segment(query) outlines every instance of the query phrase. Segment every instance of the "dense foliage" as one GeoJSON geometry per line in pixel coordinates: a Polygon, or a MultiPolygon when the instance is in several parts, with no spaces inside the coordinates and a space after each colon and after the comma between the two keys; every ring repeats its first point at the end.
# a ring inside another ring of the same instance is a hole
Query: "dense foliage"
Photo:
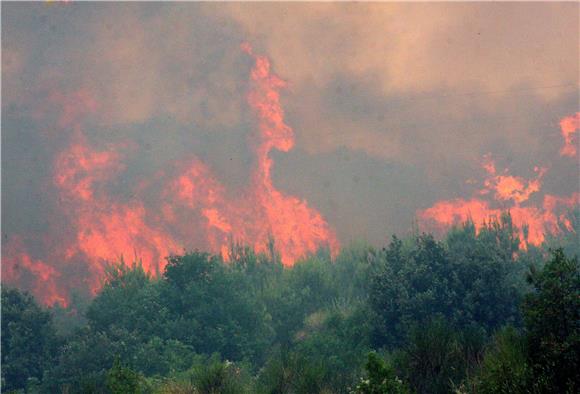
{"type": "Polygon", "coordinates": [[[233,244],[228,263],[218,256],[196,251],[169,258],[164,274],[153,279],[136,263],[128,265],[122,261],[109,265],[104,286],[92,301],[75,297],[70,307],[41,308],[28,293],[2,288],[2,392],[55,393],[509,393],[579,392],[580,384],[577,372],[580,358],[580,278],[577,227],[565,227],[559,236],[549,235],[544,246],[521,248],[509,214],[478,229],[471,222],[450,230],[441,241],[428,234],[412,234],[403,238],[394,237],[383,250],[360,243],[345,247],[334,260],[325,249],[287,269],[283,267],[272,244],[268,254],[255,254],[251,249],[233,244]]]}

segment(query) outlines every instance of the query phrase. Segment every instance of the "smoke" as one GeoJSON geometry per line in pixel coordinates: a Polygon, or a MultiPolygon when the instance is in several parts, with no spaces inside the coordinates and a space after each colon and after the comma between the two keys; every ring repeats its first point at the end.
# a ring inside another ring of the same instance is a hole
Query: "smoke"
{"type": "Polygon", "coordinates": [[[2,3],[2,234],[3,280],[43,295],[45,303],[63,302],[72,289],[98,288],[104,261],[123,255],[129,261],[137,254],[150,272],[160,271],[166,254],[196,247],[221,252],[232,237],[263,250],[270,235],[274,235],[286,265],[302,255],[328,243],[332,250],[358,237],[380,244],[392,233],[408,231],[417,212],[457,199],[485,201],[487,212],[508,207],[535,208],[542,217],[551,205],[578,192],[576,156],[577,134],[562,119],[578,111],[578,4],[350,4],[74,3],[2,3]],[[481,168],[481,159],[490,151],[498,169],[493,175],[481,168]],[[256,60],[268,58],[270,70],[256,80],[256,60]],[[253,57],[239,48],[242,42],[251,42],[253,57]],[[297,232],[310,241],[294,239],[297,232]]]}

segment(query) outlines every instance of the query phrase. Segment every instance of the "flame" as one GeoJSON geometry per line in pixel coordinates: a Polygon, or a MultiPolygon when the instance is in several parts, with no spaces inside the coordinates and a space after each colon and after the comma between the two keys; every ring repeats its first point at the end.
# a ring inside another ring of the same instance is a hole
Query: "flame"
{"type": "MultiPolygon", "coordinates": [[[[528,244],[539,245],[544,241],[546,232],[558,233],[560,222],[571,231],[572,227],[563,211],[580,204],[580,193],[574,193],[570,196],[564,197],[545,194],[541,205],[537,206],[530,204],[523,206],[533,194],[541,190],[542,180],[548,169],[541,167],[535,167],[536,178],[528,180],[522,177],[510,175],[507,168],[499,175],[492,157],[488,154],[484,156],[482,166],[487,175],[483,182],[483,188],[477,191],[471,199],[458,199],[439,201],[429,208],[418,211],[418,219],[424,227],[440,232],[467,220],[472,220],[476,225],[480,225],[493,218],[499,218],[503,211],[509,210],[513,222],[519,230],[520,246],[525,249],[528,244]]],[[[562,149],[561,154],[565,151],[567,156],[575,148],[571,143],[571,133],[578,129],[578,114],[565,118],[560,123],[566,146],[562,149]]]]}
{"type": "Polygon", "coordinates": [[[2,279],[5,283],[17,283],[26,281],[26,273],[30,273],[33,282],[31,286],[32,294],[46,305],[53,305],[57,303],[64,307],[68,306],[68,297],[57,284],[57,281],[60,276],[59,272],[54,268],[41,260],[31,257],[27,252],[21,237],[16,236],[12,238],[3,248],[2,279]]]}
{"type": "Polygon", "coordinates": [[[177,195],[181,201],[191,208],[202,207],[202,215],[206,219],[208,242],[214,250],[226,251],[232,239],[251,245],[259,252],[266,252],[269,238],[273,236],[283,264],[290,266],[298,259],[322,246],[328,246],[334,256],[338,250],[338,241],[334,233],[320,214],[309,207],[307,203],[293,196],[287,196],[274,186],[271,177],[273,162],[269,154],[274,148],[286,152],[294,147],[294,136],[292,128],[284,123],[284,113],[280,103],[280,89],[286,87],[286,82],[271,73],[269,60],[263,56],[254,56],[251,48],[247,43],[241,46],[245,52],[254,57],[255,64],[251,72],[251,88],[247,98],[249,104],[254,110],[259,122],[259,136],[254,151],[256,156],[251,185],[246,192],[236,200],[230,200],[225,197],[225,189],[214,178],[209,169],[196,159],[185,172],[173,182],[173,193],[177,195]]]}
{"type": "Polygon", "coordinates": [[[66,221],[66,231],[55,224],[54,231],[46,235],[44,251],[40,259],[31,258],[24,243],[15,238],[9,243],[11,251],[4,256],[9,262],[4,280],[33,288],[34,294],[48,305],[58,302],[66,305],[70,283],[66,282],[65,273],[81,260],[87,263],[89,272],[82,282],[94,293],[101,287],[106,263],[122,257],[139,259],[147,272],[156,275],[163,270],[166,257],[186,247],[200,247],[221,254],[228,260],[232,241],[252,246],[259,252],[268,252],[269,240],[274,239],[282,263],[288,267],[304,256],[326,245],[334,256],[340,247],[335,234],[320,213],[308,206],[307,202],[278,190],[272,180],[273,161],[269,154],[275,149],[286,152],[294,147],[294,132],[284,121],[284,113],[280,101],[280,91],[287,84],[271,72],[271,66],[267,57],[254,55],[247,43],[241,48],[255,60],[250,76],[247,101],[256,118],[258,127],[250,142],[254,153],[254,163],[249,185],[233,198],[205,164],[195,157],[160,171],[151,179],[138,181],[131,191],[132,199],[125,201],[110,190],[111,186],[126,169],[125,154],[134,145],[124,142],[96,147],[84,129],[87,118],[98,112],[99,105],[86,90],[70,93],[52,92],[36,116],[40,120],[52,119],[48,115],[58,109],[59,115],[54,127],[45,133],[47,138],[66,138],[66,147],[55,156],[52,167],[53,172],[52,185],[58,192],[57,205],[66,221]],[[26,285],[23,270],[35,278],[33,284],[26,285]],[[155,182],[162,186],[150,186],[155,182]]]}
{"type": "MultiPolygon", "coordinates": [[[[280,101],[278,90],[286,86],[285,82],[270,73],[270,62],[265,56],[255,56],[255,66],[251,74],[255,86],[248,96],[248,103],[254,108],[259,120],[259,128],[261,136],[261,143],[256,150],[258,163],[254,176],[258,200],[265,211],[267,221],[270,225],[272,234],[277,242],[281,252],[282,261],[287,264],[309,252],[314,251],[320,244],[327,243],[332,253],[338,253],[338,242],[335,235],[319,213],[308,207],[307,203],[292,196],[286,196],[272,185],[271,174],[273,163],[269,155],[273,148],[287,152],[294,146],[294,137],[293,130],[284,123],[284,114],[280,101]]],[[[246,44],[244,48],[249,54],[253,54],[251,48],[246,44]]]]}
{"type": "MultiPolygon", "coordinates": [[[[75,242],[68,249],[67,254],[70,258],[80,252],[89,262],[93,274],[90,279],[90,288],[94,293],[99,289],[105,264],[109,261],[115,261],[122,256],[138,258],[147,272],[157,273],[164,267],[164,258],[173,252],[179,250],[176,242],[162,231],[148,224],[146,208],[138,201],[124,204],[118,203],[106,192],[106,183],[125,168],[121,160],[121,154],[118,150],[119,146],[109,146],[106,150],[100,151],[90,146],[82,132],[81,119],[71,114],[84,112],[81,110],[72,112],[65,107],[59,124],[71,126],[74,131],[73,142],[55,159],[54,172],[54,183],[60,190],[63,210],[67,211],[72,225],[76,232],[75,242]]],[[[85,109],[91,110],[94,106],[85,109]]]]}
{"type": "Polygon", "coordinates": [[[94,198],[94,187],[96,183],[106,181],[112,172],[119,172],[122,168],[118,156],[115,152],[109,151],[104,151],[100,152],[91,150],[86,144],[85,138],[79,135],[79,141],[72,144],[67,150],[62,152],[57,158],[55,166],[56,167],[54,180],[57,186],[61,188],[67,198],[76,199],[90,203],[94,198]]]}
{"type": "MultiPolygon", "coordinates": [[[[564,223],[568,229],[573,230],[562,210],[580,204],[580,193],[575,193],[568,197],[561,197],[545,194],[541,207],[530,206],[524,207],[517,205],[510,207],[509,211],[513,222],[519,229],[521,247],[525,249],[528,244],[539,245],[544,241],[546,231],[558,232],[558,223],[564,223]],[[523,227],[527,227],[527,235],[523,231],[523,227]]],[[[454,225],[470,220],[479,226],[492,218],[499,218],[503,209],[491,207],[491,203],[477,198],[466,200],[461,198],[452,200],[438,202],[431,207],[418,213],[419,220],[425,227],[440,231],[444,231],[454,225]]]]}
{"type": "Polygon", "coordinates": [[[541,180],[547,170],[544,168],[535,167],[533,171],[537,173],[536,179],[531,180],[527,180],[523,178],[510,175],[508,169],[503,170],[505,175],[497,175],[495,163],[489,154],[484,157],[483,167],[488,174],[488,178],[484,182],[485,188],[480,191],[481,194],[486,194],[492,191],[495,193],[495,200],[506,201],[511,200],[518,204],[528,200],[532,194],[538,192],[541,188],[541,180]]]}
{"type": "Polygon", "coordinates": [[[575,135],[580,128],[580,112],[575,113],[577,114],[565,118],[560,121],[561,134],[564,139],[564,146],[561,148],[560,153],[561,156],[566,156],[573,157],[577,155],[577,143],[575,140],[575,135]]]}

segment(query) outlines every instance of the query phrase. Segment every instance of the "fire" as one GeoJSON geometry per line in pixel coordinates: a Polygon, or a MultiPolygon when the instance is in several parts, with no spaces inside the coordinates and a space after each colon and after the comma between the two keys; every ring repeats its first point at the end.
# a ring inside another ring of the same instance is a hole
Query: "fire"
{"type": "Polygon", "coordinates": [[[560,153],[561,156],[566,156],[573,157],[577,155],[577,142],[575,139],[577,133],[580,128],[580,112],[575,113],[577,114],[562,119],[560,123],[561,133],[563,137],[564,141],[564,146],[561,148],[560,153]]]}
{"type": "MultiPolygon", "coordinates": [[[[541,190],[542,180],[548,169],[540,167],[534,167],[536,178],[528,180],[522,177],[510,175],[507,168],[500,175],[490,154],[484,156],[482,167],[488,175],[483,182],[483,188],[477,191],[473,197],[469,199],[460,198],[451,200],[439,201],[429,208],[418,212],[419,221],[426,227],[434,230],[441,231],[459,223],[471,220],[478,226],[491,218],[499,218],[503,211],[509,210],[513,223],[519,228],[521,245],[525,249],[528,244],[539,245],[543,242],[547,231],[554,233],[559,232],[559,223],[571,230],[571,225],[567,221],[564,211],[580,204],[580,193],[574,193],[570,196],[563,197],[545,194],[540,206],[529,204],[530,197],[541,190]],[[524,228],[528,229],[524,235],[524,228]]],[[[575,146],[571,144],[572,139],[571,135],[578,129],[579,112],[573,116],[564,118],[560,123],[565,145],[560,154],[575,155],[575,146]]]]}
{"type": "Polygon", "coordinates": [[[284,112],[280,102],[280,91],[287,83],[272,73],[269,59],[255,55],[248,44],[241,48],[255,60],[248,83],[247,101],[257,120],[257,129],[249,142],[253,150],[254,160],[250,181],[244,191],[232,197],[206,164],[194,156],[160,171],[151,179],[138,180],[136,187],[129,186],[132,198],[127,201],[112,192],[111,186],[126,170],[126,152],[133,146],[129,141],[99,146],[92,143],[84,129],[87,118],[98,113],[98,102],[83,90],[68,94],[52,92],[37,117],[45,121],[51,117],[43,115],[58,110],[59,114],[53,129],[48,128],[45,138],[66,138],[65,148],[56,155],[52,164],[53,176],[51,186],[58,191],[57,206],[67,225],[53,225],[54,230],[43,240],[44,252],[37,252],[38,258],[32,258],[26,247],[38,244],[34,239],[27,245],[16,237],[10,241],[3,257],[4,281],[33,288],[33,293],[47,306],[57,302],[67,305],[69,284],[65,277],[68,271],[81,261],[88,265],[87,277],[81,281],[94,293],[101,287],[106,263],[122,258],[140,260],[145,270],[154,276],[163,270],[166,257],[185,248],[198,247],[220,253],[228,260],[232,241],[254,247],[257,252],[267,252],[269,241],[273,239],[283,265],[291,266],[300,258],[322,247],[328,247],[333,255],[337,253],[339,245],[335,234],[319,212],[309,206],[307,202],[278,190],[272,180],[273,161],[269,154],[275,149],[286,152],[294,147],[294,131],[284,122],[284,112]]]}
{"type": "Polygon", "coordinates": [[[72,144],[69,149],[61,153],[57,158],[55,168],[56,166],[55,182],[63,191],[65,195],[69,198],[82,200],[90,203],[94,198],[94,185],[100,181],[106,181],[111,172],[115,172],[121,170],[117,153],[110,151],[105,151],[101,152],[93,151],[87,146],[84,138],[81,135],[78,142],[72,144]]]}
{"type": "MultiPolygon", "coordinates": [[[[546,231],[558,232],[558,223],[564,223],[569,230],[572,230],[562,210],[580,204],[580,193],[575,193],[568,197],[561,197],[550,195],[545,195],[541,207],[532,206],[524,207],[517,205],[511,206],[509,210],[513,223],[519,228],[521,245],[525,249],[527,244],[539,245],[544,241],[546,231]],[[527,226],[527,234],[523,234],[523,227],[527,226]]],[[[424,226],[440,231],[444,231],[454,225],[470,220],[479,225],[493,218],[499,218],[504,209],[492,207],[492,203],[477,198],[467,199],[457,199],[438,202],[430,208],[418,212],[419,219],[424,226]]]]}
{"type": "Polygon", "coordinates": [[[57,303],[65,307],[69,304],[67,296],[57,284],[57,281],[60,276],[59,272],[53,267],[38,259],[31,257],[27,252],[22,239],[19,237],[13,237],[3,248],[3,258],[4,262],[9,261],[9,264],[2,264],[3,270],[3,281],[10,283],[22,283],[32,279],[31,289],[34,296],[42,300],[45,304],[50,305],[57,303]],[[31,276],[31,278],[26,278],[26,276],[31,276]]]}
{"type": "Polygon", "coordinates": [[[69,220],[76,232],[75,240],[67,249],[67,256],[74,256],[79,253],[89,260],[92,273],[89,284],[93,293],[98,290],[106,262],[118,260],[122,256],[141,260],[145,271],[156,273],[163,268],[164,257],[178,250],[177,243],[168,235],[148,223],[146,209],[140,201],[122,204],[117,202],[106,192],[107,181],[125,169],[118,146],[110,146],[105,150],[97,150],[90,146],[82,133],[81,119],[75,116],[70,117],[71,111],[65,105],[60,124],[72,126],[73,132],[72,143],[56,158],[54,166],[54,182],[61,192],[62,210],[68,212],[69,220]]]}
{"type": "Polygon", "coordinates": [[[336,236],[321,215],[306,203],[293,196],[287,196],[274,186],[271,177],[273,165],[270,153],[273,149],[288,151],[294,146],[294,136],[292,128],[284,123],[284,113],[280,103],[280,89],[285,87],[286,83],[271,72],[269,60],[263,56],[254,56],[249,44],[243,44],[243,50],[254,57],[255,65],[251,72],[251,88],[248,94],[248,103],[253,109],[259,122],[258,129],[258,140],[254,143],[255,161],[251,183],[245,193],[236,200],[226,199],[224,187],[216,181],[207,167],[197,160],[178,178],[173,183],[173,191],[179,198],[179,202],[193,208],[200,207],[207,226],[208,241],[214,250],[226,251],[232,239],[253,246],[257,251],[266,252],[269,238],[273,237],[283,263],[288,266],[300,258],[322,246],[328,246],[334,255],[338,250],[338,242],[336,236]]]}
{"type": "Polygon", "coordinates": [[[539,191],[541,187],[541,180],[547,169],[537,167],[533,169],[537,173],[537,178],[529,181],[523,178],[510,175],[508,169],[504,169],[504,175],[497,175],[495,164],[490,155],[485,155],[483,167],[488,174],[488,178],[484,182],[485,188],[479,192],[485,195],[493,190],[496,200],[503,201],[507,201],[511,200],[518,204],[528,200],[531,195],[539,191]]]}

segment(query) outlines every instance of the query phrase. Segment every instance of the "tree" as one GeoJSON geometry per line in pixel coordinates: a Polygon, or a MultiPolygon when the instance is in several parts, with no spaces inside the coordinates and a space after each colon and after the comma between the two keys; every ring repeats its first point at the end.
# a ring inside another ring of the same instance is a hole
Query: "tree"
{"type": "Polygon", "coordinates": [[[396,375],[393,367],[387,363],[374,352],[370,352],[365,367],[367,376],[365,378],[361,378],[359,382],[352,392],[354,394],[402,394],[411,392],[406,386],[396,375]]]}
{"type": "Polygon", "coordinates": [[[410,239],[408,245],[404,245],[402,241],[394,237],[388,248],[383,251],[384,268],[374,276],[369,301],[375,316],[374,341],[376,346],[397,347],[403,343],[409,328],[415,324],[427,323],[435,316],[440,315],[452,318],[453,313],[461,308],[461,302],[452,282],[456,274],[445,250],[442,244],[429,235],[422,235],[415,238],[410,239]]]}
{"type": "Polygon", "coordinates": [[[580,234],[580,205],[576,205],[575,207],[569,210],[559,217],[556,223],[556,228],[546,233],[545,248],[556,249],[561,247],[567,256],[580,258],[580,244],[579,240],[580,234]]]}
{"type": "Polygon", "coordinates": [[[526,343],[524,336],[517,332],[515,328],[508,326],[500,331],[496,334],[485,355],[477,372],[470,382],[474,392],[485,394],[500,394],[523,393],[531,391],[529,388],[531,384],[531,371],[528,364],[526,343]]]}
{"type": "Polygon", "coordinates": [[[158,285],[144,270],[140,263],[135,262],[131,265],[126,265],[122,259],[120,262],[111,264],[105,270],[104,286],[88,308],[86,315],[90,325],[95,331],[108,331],[114,327],[121,328],[134,333],[145,339],[161,333],[164,322],[167,318],[167,309],[161,304],[158,285]]]}
{"type": "Polygon", "coordinates": [[[451,325],[441,318],[436,318],[431,322],[424,325],[412,327],[409,331],[408,337],[405,344],[395,352],[394,362],[397,369],[413,391],[420,394],[447,393],[465,377],[467,371],[471,367],[470,363],[474,358],[472,352],[478,353],[481,349],[473,346],[473,333],[468,330],[462,332],[454,330],[451,325]]]}
{"type": "Polygon", "coordinates": [[[128,367],[122,364],[118,357],[116,357],[113,365],[106,375],[106,385],[111,394],[136,394],[140,392],[140,383],[139,385],[140,375],[128,367]]]}
{"type": "Polygon", "coordinates": [[[482,327],[490,334],[505,324],[521,325],[518,307],[523,293],[526,289],[523,280],[526,266],[518,260],[519,246],[518,230],[513,224],[509,213],[505,213],[498,219],[492,219],[481,227],[477,234],[474,223],[467,221],[461,227],[450,230],[445,240],[450,266],[449,274],[453,279],[450,283],[453,291],[459,301],[452,316],[452,322],[460,328],[476,324],[482,327]]]}
{"type": "Polygon", "coordinates": [[[116,356],[123,360],[129,359],[129,355],[138,345],[139,341],[127,331],[119,328],[114,328],[108,332],[100,331],[96,332],[89,327],[84,327],[73,334],[60,349],[54,364],[45,375],[43,386],[45,392],[68,392],[72,393],[101,392],[105,390],[106,374],[113,364],[116,356]]]}
{"type": "Polygon", "coordinates": [[[224,264],[221,258],[204,253],[194,252],[181,256],[174,256],[169,259],[161,286],[161,302],[167,311],[167,321],[165,327],[168,338],[177,340],[193,348],[196,353],[207,354],[218,352],[225,358],[235,361],[246,359],[256,362],[260,360],[272,339],[272,331],[268,323],[269,318],[265,307],[255,295],[243,271],[224,264]]]}
{"type": "Polygon", "coordinates": [[[467,222],[462,227],[451,229],[444,242],[435,240],[432,235],[424,234],[412,237],[403,241],[395,237],[379,257],[383,259],[382,268],[373,275],[369,299],[374,315],[373,339],[375,346],[397,347],[402,344],[410,326],[417,324],[426,324],[438,315],[444,317],[458,330],[475,326],[482,328],[489,334],[506,323],[518,324],[519,320],[518,304],[523,290],[517,278],[521,267],[514,261],[518,245],[516,228],[512,224],[510,216],[506,214],[499,220],[490,220],[477,234],[473,222],[467,222]]]}
{"type": "Polygon", "coordinates": [[[572,259],[566,257],[562,249],[558,249],[553,252],[552,260],[547,263],[543,269],[539,271],[531,268],[528,279],[534,290],[525,297],[523,308],[529,352],[529,358],[536,380],[536,384],[542,390],[549,392],[577,392],[580,388],[580,376],[578,372],[580,365],[580,270],[577,256],[572,259]]]}
{"type": "Polygon", "coordinates": [[[346,389],[354,384],[370,348],[368,341],[368,312],[365,304],[361,303],[356,304],[336,305],[334,307],[316,312],[306,318],[303,328],[296,334],[292,348],[310,365],[318,369],[321,376],[321,383],[333,393],[343,393],[346,389]]]}
{"type": "Polygon", "coordinates": [[[1,370],[2,382],[2,391],[25,389],[29,380],[41,381],[45,370],[50,366],[55,357],[58,346],[58,341],[51,314],[40,307],[29,293],[23,293],[15,289],[8,289],[2,288],[2,333],[1,337],[2,351],[2,366],[1,370]]]}

